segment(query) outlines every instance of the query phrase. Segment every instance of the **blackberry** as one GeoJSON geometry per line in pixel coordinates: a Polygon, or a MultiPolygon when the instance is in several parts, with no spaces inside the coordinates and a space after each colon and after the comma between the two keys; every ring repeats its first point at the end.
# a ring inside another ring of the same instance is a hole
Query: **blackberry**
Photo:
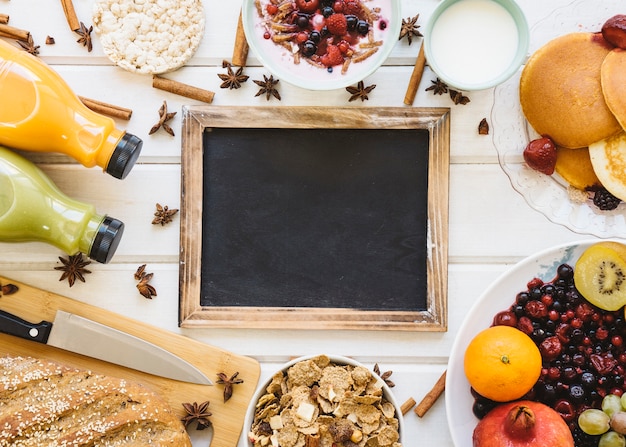
{"type": "Polygon", "coordinates": [[[617,208],[621,201],[621,200],[613,195],[607,190],[605,188],[601,188],[596,191],[593,198],[593,203],[601,210],[606,211],[613,210],[617,208]]]}

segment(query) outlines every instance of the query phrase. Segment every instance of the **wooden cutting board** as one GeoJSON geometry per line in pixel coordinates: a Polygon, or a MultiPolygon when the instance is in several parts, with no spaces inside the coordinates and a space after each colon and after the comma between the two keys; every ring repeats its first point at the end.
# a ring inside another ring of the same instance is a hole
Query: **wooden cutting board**
{"type": "MultiPolygon", "coordinates": [[[[53,321],[57,310],[62,310],[79,315],[147,340],[183,358],[201,370],[215,385],[209,386],[192,384],[154,376],[112,364],[0,333],[0,355],[17,355],[44,358],[91,371],[136,381],[152,388],[168,400],[171,406],[181,417],[185,414],[182,406],[183,402],[197,402],[210,401],[209,407],[213,429],[211,447],[235,447],[242,432],[246,409],[257,386],[260,375],[260,365],[255,359],[235,354],[109,311],[49,292],[0,276],[0,285],[13,284],[19,287],[18,292],[0,297],[0,308],[29,321],[38,322],[42,320],[53,321]],[[228,377],[237,372],[243,383],[234,385],[232,398],[223,403],[223,386],[216,383],[219,372],[224,372],[228,377]]],[[[194,436],[195,424],[191,424],[187,430],[194,436]]]]}

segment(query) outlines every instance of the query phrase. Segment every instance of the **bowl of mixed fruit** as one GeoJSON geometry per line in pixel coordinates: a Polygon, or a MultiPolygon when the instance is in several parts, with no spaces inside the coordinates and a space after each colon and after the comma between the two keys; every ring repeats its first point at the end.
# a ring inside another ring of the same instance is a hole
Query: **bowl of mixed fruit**
{"type": "Polygon", "coordinates": [[[345,87],[362,80],[378,69],[388,57],[398,39],[401,23],[399,0],[244,0],[242,8],[242,21],[247,41],[254,54],[267,69],[277,78],[296,86],[311,90],[331,90],[345,87]]]}
{"type": "Polygon", "coordinates": [[[446,406],[450,431],[456,446],[489,447],[497,440],[525,440],[528,446],[622,447],[626,445],[626,321],[624,305],[626,301],[626,245],[620,240],[591,240],[554,247],[525,259],[495,281],[472,307],[456,337],[450,357],[446,385],[446,406]]]}

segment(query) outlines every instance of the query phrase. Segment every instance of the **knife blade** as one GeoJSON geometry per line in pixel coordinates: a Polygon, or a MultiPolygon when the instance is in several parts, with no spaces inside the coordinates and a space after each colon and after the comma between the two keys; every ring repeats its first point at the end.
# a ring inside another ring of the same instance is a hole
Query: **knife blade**
{"type": "Polygon", "coordinates": [[[57,311],[54,321],[50,322],[44,320],[38,323],[32,323],[5,311],[0,310],[0,332],[44,344],[155,375],[176,380],[212,386],[212,381],[196,367],[172,353],[148,341],[83,317],[60,310],[57,311]]]}

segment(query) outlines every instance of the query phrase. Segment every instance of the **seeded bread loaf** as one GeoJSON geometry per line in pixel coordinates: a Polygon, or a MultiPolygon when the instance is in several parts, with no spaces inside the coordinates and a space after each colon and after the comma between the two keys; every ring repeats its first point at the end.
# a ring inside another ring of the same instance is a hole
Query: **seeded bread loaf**
{"type": "Polygon", "coordinates": [[[40,447],[47,446],[85,446],[102,447],[125,446],[151,446],[188,447],[192,444],[182,424],[163,399],[144,386],[121,379],[95,374],[45,360],[28,357],[2,357],[0,361],[0,446],[40,447]]]}

